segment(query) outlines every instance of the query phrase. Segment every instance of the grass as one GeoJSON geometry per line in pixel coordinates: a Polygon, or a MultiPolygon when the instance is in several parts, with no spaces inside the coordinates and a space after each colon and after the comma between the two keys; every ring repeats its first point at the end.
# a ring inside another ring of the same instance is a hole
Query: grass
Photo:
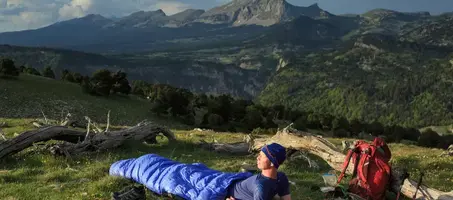
{"type": "MultiPolygon", "coordinates": [[[[36,118],[43,118],[41,111],[49,118],[58,119],[62,119],[69,111],[75,119],[80,119],[82,123],[86,123],[83,117],[88,116],[93,120],[99,123],[105,123],[108,111],[111,110],[110,119],[110,123],[118,125],[127,125],[136,124],[145,119],[154,120],[164,125],[169,120],[162,120],[156,117],[151,111],[151,104],[144,100],[132,95],[126,96],[114,95],[107,97],[101,97],[91,96],[84,93],[79,85],[74,83],[53,80],[48,78],[24,74],[21,74],[18,80],[0,79],[0,118],[11,118],[36,120],[36,118]]],[[[175,124],[168,124],[173,126],[175,124]]]]}
{"type": "MultiPolygon", "coordinates": [[[[219,133],[207,131],[202,132],[173,129],[178,139],[178,143],[170,143],[165,139],[159,139],[159,144],[152,145],[131,143],[122,148],[109,151],[96,153],[83,157],[78,157],[71,160],[64,158],[56,158],[46,152],[38,151],[32,147],[18,154],[0,162],[0,183],[3,187],[0,191],[0,199],[109,199],[112,192],[120,190],[132,182],[120,178],[108,176],[108,171],[111,164],[117,160],[138,157],[145,154],[154,153],[185,163],[201,162],[214,169],[230,172],[237,172],[244,163],[252,164],[256,161],[254,155],[246,156],[236,156],[219,154],[198,148],[195,143],[202,139],[207,141],[232,142],[242,141],[244,134],[238,133],[219,133]]],[[[398,144],[389,144],[393,154],[392,163],[394,167],[407,167],[411,173],[412,179],[417,179],[419,170],[425,170],[424,182],[431,187],[446,191],[453,190],[453,172],[448,169],[453,169],[453,158],[439,156],[443,150],[421,148],[421,147],[398,144]]],[[[320,200],[324,198],[321,192],[310,189],[316,186],[323,186],[322,174],[330,170],[329,166],[323,161],[315,157],[311,157],[320,165],[320,169],[309,168],[308,163],[302,160],[287,162],[281,166],[281,170],[287,174],[289,179],[296,184],[291,186],[292,196],[296,199],[307,199],[320,200]]],[[[13,126],[4,130],[9,137],[17,130],[24,130],[29,129],[27,120],[11,119],[13,126]]],[[[332,143],[340,145],[342,139],[331,139],[332,143]]],[[[149,199],[155,199],[158,197],[151,197],[148,191],[149,199]]]]}

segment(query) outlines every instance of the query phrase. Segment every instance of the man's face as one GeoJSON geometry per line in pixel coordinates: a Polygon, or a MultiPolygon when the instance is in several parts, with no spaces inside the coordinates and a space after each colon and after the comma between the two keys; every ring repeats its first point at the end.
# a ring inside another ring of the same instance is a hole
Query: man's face
{"type": "Polygon", "coordinates": [[[269,169],[273,166],[271,166],[271,162],[267,157],[261,150],[259,154],[257,157],[257,168],[261,170],[264,170],[269,169]]]}

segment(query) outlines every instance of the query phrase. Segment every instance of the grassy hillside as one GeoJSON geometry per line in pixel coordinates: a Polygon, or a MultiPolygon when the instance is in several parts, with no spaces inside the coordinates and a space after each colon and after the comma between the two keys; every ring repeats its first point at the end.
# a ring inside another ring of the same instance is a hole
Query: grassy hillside
{"type": "Polygon", "coordinates": [[[73,118],[80,119],[82,123],[86,123],[83,116],[87,116],[99,123],[105,123],[107,118],[107,114],[110,109],[110,120],[112,124],[123,125],[128,125],[135,124],[145,119],[158,120],[151,111],[151,104],[147,101],[131,95],[127,96],[121,96],[117,95],[108,97],[97,97],[88,95],[83,92],[80,86],[74,83],[65,82],[32,75],[21,74],[18,80],[0,79],[0,118],[14,118],[18,119],[27,118],[43,118],[41,111],[49,118],[60,120],[69,112],[73,118]]]}

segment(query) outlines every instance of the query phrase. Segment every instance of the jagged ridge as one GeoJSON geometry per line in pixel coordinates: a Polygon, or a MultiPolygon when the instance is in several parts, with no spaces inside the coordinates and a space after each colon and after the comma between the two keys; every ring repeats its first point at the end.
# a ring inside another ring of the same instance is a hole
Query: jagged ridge
{"type": "Polygon", "coordinates": [[[210,23],[229,23],[235,25],[244,25],[253,24],[265,26],[268,26],[286,21],[291,20],[300,16],[303,15],[313,18],[323,18],[331,16],[333,15],[319,8],[317,4],[307,7],[301,7],[290,4],[283,0],[233,0],[233,1],[225,5],[214,8],[200,16],[199,22],[210,23]]]}

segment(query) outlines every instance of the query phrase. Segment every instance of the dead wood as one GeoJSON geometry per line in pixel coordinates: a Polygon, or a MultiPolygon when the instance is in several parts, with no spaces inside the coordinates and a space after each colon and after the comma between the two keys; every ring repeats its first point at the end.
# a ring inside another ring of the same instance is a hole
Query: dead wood
{"type": "Polygon", "coordinates": [[[51,149],[54,153],[68,156],[93,151],[100,151],[108,149],[116,148],[131,140],[138,141],[144,141],[157,135],[162,134],[171,141],[175,141],[176,139],[174,134],[168,129],[147,121],[144,121],[133,127],[121,130],[86,135],[88,133],[61,126],[51,126],[30,131],[25,132],[14,138],[0,143],[0,159],[21,151],[31,146],[35,143],[52,140],[64,141],[64,143],[53,146],[51,149]]]}

